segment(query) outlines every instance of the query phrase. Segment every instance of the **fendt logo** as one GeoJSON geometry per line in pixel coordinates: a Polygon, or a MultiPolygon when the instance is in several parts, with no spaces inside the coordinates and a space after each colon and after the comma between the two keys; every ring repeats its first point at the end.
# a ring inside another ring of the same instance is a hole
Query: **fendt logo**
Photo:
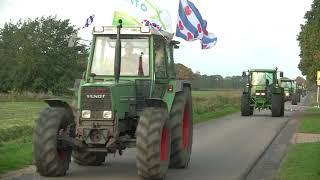
{"type": "Polygon", "coordinates": [[[105,95],[86,95],[88,99],[101,99],[105,98],[105,95]]]}

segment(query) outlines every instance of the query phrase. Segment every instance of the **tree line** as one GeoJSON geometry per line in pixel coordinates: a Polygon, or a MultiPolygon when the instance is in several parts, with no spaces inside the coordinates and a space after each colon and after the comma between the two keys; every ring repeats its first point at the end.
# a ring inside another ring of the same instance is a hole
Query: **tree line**
{"type": "Polygon", "coordinates": [[[61,94],[66,92],[67,87],[71,87],[75,78],[81,77],[81,71],[83,70],[87,55],[87,48],[83,45],[78,44],[73,48],[67,48],[68,41],[72,34],[76,32],[76,27],[70,24],[70,20],[61,20],[53,16],[32,19],[20,20],[16,23],[8,22],[0,29],[0,92],[9,92],[13,91],[18,92],[29,91],[29,92],[61,94]]]}
{"type": "Polygon", "coordinates": [[[305,24],[301,25],[301,30],[298,36],[297,40],[299,41],[300,51],[300,62],[298,66],[302,73],[302,74],[307,76],[307,81],[308,79],[309,83],[315,85],[316,79],[316,73],[320,68],[320,22],[320,0],[314,0],[312,6],[311,5],[311,10],[306,12],[304,18],[306,20],[305,24]]]}
{"type": "Polygon", "coordinates": [[[223,77],[220,75],[201,75],[199,71],[198,71],[194,73],[191,69],[186,66],[182,64],[178,63],[177,65],[176,63],[176,73],[177,79],[191,80],[193,89],[197,90],[202,89],[238,89],[242,87],[243,87],[244,79],[240,76],[231,76],[223,77]]]}

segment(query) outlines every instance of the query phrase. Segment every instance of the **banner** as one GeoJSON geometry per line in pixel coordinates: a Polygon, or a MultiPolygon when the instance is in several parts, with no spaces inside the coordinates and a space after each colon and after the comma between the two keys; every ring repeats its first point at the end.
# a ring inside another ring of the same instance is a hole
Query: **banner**
{"type": "Polygon", "coordinates": [[[164,9],[163,9],[159,6],[160,0],[118,0],[117,2],[118,6],[114,12],[113,15],[113,20],[112,24],[115,26],[118,25],[118,20],[122,18],[123,24],[123,26],[140,26],[144,25],[146,21],[152,22],[156,24],[164,30],[170,32],[172,32],[171,27],[171,19],[168,11],[164,9]]]}

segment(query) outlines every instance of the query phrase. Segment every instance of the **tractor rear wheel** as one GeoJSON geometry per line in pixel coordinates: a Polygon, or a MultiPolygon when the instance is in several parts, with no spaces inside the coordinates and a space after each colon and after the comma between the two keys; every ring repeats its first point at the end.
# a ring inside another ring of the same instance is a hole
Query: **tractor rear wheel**
{"type": "Polygon", "coordinates": [[[58,135],[65,135],[73,137],[74,135],[73,128],[70,128],[73,123],[73,117],[72,113],[68,111],[64,108],[54,107],[48,107],[41,112],[37,120],[36,125],[33,132],[33,152],[36,168],[40,175],[52,177],[64,176],[68,170],[71,159],[72,148],[62,147],[61,141],[58,141],[58,135]]]}
{"type": "Polygon", "coordinates": [[[283,96],[281,104],[281,117],[285,116],[284,115],[284,111],[285,107],[284,109],[285,101],[283,96]]]}
{"type": "Polygon", "coordinates": [[[254,109],[254,107],[252,106],[250,106],[250,115],[253,115],[254,109]]]}
{"type": "Polygon", "coordinates": [[[168,169],[170,156],[171,134],[171,129],[168,120],[168,114],[166,108],[154,107],[149,107],[144,110],[140,117],[137,128],[136,133],[136,145],[137,151],[136,162],[138,174],[140,176],[147,179],[163,179],[166,174],[168,169]]]}
{"type": "Polygon", "coordinates": [[[83,152],[76,150],[74,150],[72,153],[72,157],[74,158],[74,162],[80,165],[89,166],[98,166],[105,162],[105,154],[103,153],[84,152],[83,152]]]}
{"type": "Polygon", "coordinates": [[[252,110],[252,114],[251,111],[249,98],[249,94],[242,94],[241,99],[241,115],[244,116],[249,116],[253,114],[253,108],[252,110]]]}
{"type": "Polygon", "coordinates": [[[191,88],[185,87],[183,91],[176,94],[172,108],[170,114],[170,122],[172,125],[172,140],[171,147],[170,168],[184,168],[188,167],[190,159],[192,149],[193,133],[192,107],[192,99],[190,89],[191,88]]]}
{"type": "Polygon", "coordinates": [[[297,105],[298,101],[297,103],[298,99],[297,101],[297,95],[295,93],[292,98],[292,102],[291,100],[292,105],[297,105]]]}
{"type": "Polygon", "coordinates": [[[280,94],[272,94],[272,103],[271,105],[272,117],[280,117],[282,113],[282,103],[283,105],[282,95],[280,94]]]}

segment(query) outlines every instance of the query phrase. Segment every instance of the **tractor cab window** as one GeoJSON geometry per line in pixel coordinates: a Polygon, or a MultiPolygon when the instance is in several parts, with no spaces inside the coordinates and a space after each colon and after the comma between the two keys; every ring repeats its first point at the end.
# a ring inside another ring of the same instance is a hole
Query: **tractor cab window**
{"type": "MultiPolygon", "coordinates": [[[[147,37],[142,37],[126,38],[122,36],[121,43],[121,67],[120,76],[149,76],[149,41],[147,37]]],[[[97,75],[114,75],[114,67],[115,51],[116,37],[101,36],[96,38],[91,69],[91,73],[95,73],[97,75]]]]}
{"type": "Polygon", "coordinates": [[[292,87],[292,83],[289,81],[281,81],[281,87],[286,88],[291,88],[292,87]]]}
{"type": "Polygon", "coordinates": [[[168,74],[169,78],[174,78],[176,77],[175,72],[175,66],[173,58],[173,47],[172,49],[171,45],[167,45],[166,48],[167,60],[168,70],[168,74]]]}
{"type": "Polygon", "coordinates": [[[154,47],[154,52],[155,70],[155,74],[157,78],[165,78],[167,77],[166,64],[166,60],[165,43],[162,39],[158,38],[155,38],[154,47]]]}
{"type": "Polygon", "coordinates": [[[265,72],[252,72],[252,85],[265,86],[267,83],[268,81],[268,85],[272,85],[274,83],[273,78],[274,80],[273,76],[273,73],[265,72]]]}

